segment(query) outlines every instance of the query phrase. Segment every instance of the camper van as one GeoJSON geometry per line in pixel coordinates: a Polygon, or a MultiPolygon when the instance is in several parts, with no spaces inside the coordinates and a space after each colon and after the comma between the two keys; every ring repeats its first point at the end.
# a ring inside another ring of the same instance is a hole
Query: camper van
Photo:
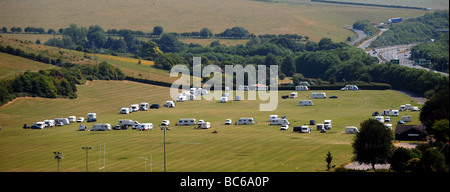
{"type": "Polygon", "coordinates": [[[96,113],[88,113],[88,117],[87,122],[96,122],[97,120],[96,113]]]}
{"type": "Polygon", "coordinates": [[[398,116],[399,114],[399,110],[392,110],[391,112],[391,116],[398,116]]]}
{"type": "Polygon", "coordinates": [[[53,120],[44,120],[45,127],[53,127],[55,125],[55,121],[53,120]]]}
{"type": "Polygon", "coordinates": [[[228,97],[221,97],[220,103],[221,102],[222,103],[226,103],[228,101],[228,97]]]}
{"type": "Polygon", "coordinates": [[[271,125],[290,125],[289,121],[286,119],[274,118],[276,119],[271,119],[270,124],[271,125]]]}
{"type": "Polygon", "coordinates": [[[237,122],[236,121],[236,125],[241,125],[254,124],[254,119],[252,118],[239,118],[237,122]]]}
{"type": "Polygon", "coordinates": [[[55,118],[54,120],[56,124],[61,123],[64,125],[67,125],[71,123],[69,121],[68,118],[55,118]]]}
{"type": "Polygon", "coordinates": [[[210,122],[204,122],[202,123],[200,128],[203,129],[207,129],[211,128],[210,122]]]}
{"type": "Polygon", "coordinates": [[[298,97],[298,93],[297,92],[293,92],[290,94],[290,98],[297,98],[298,97]]]}
{"type": "Polygon", "coordinates": [[[130,113],[130,109],[125,107],[124,107],[120,109],[120,113],[123,114],[129,114],[130,113]]]}
{"type": "Polygon", "coordinates": [[[345,133],[349,134],[358,133],[359,133],[359,131],[357,127],[350,126],[346,126],[348,127],[345,127],[345,133]]]}
{"type": "Polygon", "coordinates": [[[295,90],[298,91],[308,91],[309,90],[308,86],[303,85],[299,85],[295,87],[295,90]]]}
{"type": "Polygon", "coordinates": [[[411,116],[402,116],[400,120],[404,122],[411,122],[411,116]]]}
{"type": "Polygon", "coordinates": [[[152,130],[153,126],[153,124],[151,123],[142,123],[138,125],[138,129],[142,131],[147,130],[152,130]]]}
{"type": "Polygon", "coordinates": [[[90,130],[91,131],[107,131],[111,130],[111,125],[109,124],[94,124],[90,130]]]}
{"type": "Polygon", "coordinates": [[[375,119],[376,120],[381,123],[384,123],[384,117],[382,116],[376,116],[375,119]]]}
{"type": "Polygon", "coordinates": [[[326,94],[323,92],[314,92],[312,93],[311,94],[311,98],[316,99],[326,99],[326,94]]]}
{"type": "Polygon", "coordinates": [[[143,103],[140,103],[140,110],[147,111],[149,107],[149,103],[145,102],[141,102],[143,103]]]}
{"type": "Polygon", "coordinates": [[[179,126],[188,125],[196,125],[196,119],[181,119],[175,124],[179,126]]]}
{"type": "Polygon", "coordinates": [[[68,119],[70,123],[77,121],[76,120],[76,116],[69,116],[68,119]]]}
{"type": "Polygon", "coordinates": [[[299,102],[299,106],[310,106],[314,105],[312,101],[310,100],[300,100],[299,102]]]}

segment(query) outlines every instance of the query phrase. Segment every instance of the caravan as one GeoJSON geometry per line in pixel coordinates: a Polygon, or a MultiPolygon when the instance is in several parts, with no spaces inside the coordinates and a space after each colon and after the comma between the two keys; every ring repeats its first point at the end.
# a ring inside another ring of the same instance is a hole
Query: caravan
{"type": "Polygon", "coordinates": [[[181,119],[175,124],[179,126],[188,125],[196,125],[196,119],[181,119]]]}
{"type": "Polygon", "coordinates": [[[220,103],[221,102],[222,103],[226,103],[228,101],[228,97],[221,97],[220,103]]]}
{"type": "Polygon", "coordinates": [[[384,123],[384,117],[382,116],[376,116],[375,119],[376,120],[381,123],[384,123]]]}
{"type": "Polygon", "coordinates": [[[53,127],[55,125],[55,121],[53,120],[44,120],[45,127],[53,127]]]}
{"type": "Polygon", "coordinates": [[[120,109],[120,113],[123,114],[129,114],[130,113],[130,109],[125,107],[124,107],[120,109]]]}
{"type": "Polygon", "coordinates": [[[326,94],[323,92],[314,92],[312,93],[311,94],[311,98],[316,99],[326,99],[326,94]]]}
{"type": "Polygon", "coordinates": [[[203,129],[207,129],[211,128],[210,122],[204,122],[202,123],[200,128],[203,129]]]}
{"type": "Polygon", "coordinates": [[[309,90],[308,86],[303,85],[299,85],[295,87],[295,90],[298,91],[308,91],[309,90]]]}
{"type": "Polygon", "coordinates": [[[31,129],[41,129],[45,128],[45,123],[43,122],[35,122],[31,127],[31,129]]]}
{"type": "Polygon", "coordinates": [[[293,92],[290,94],[290,98],[297,98],[298,97],[298,93],[297,92],[293,92]]]}
{"type": "Polygon", "coordinates": [[[87,122],[96,122],[97,120],[96,113],[88,113],[88,117],[87,122]]]}
{"type": "Polygon", "coordinates": [[[148,130],[152,130],[153,126],[153,124],[151,123],[142,123],[138,125],[138,129],[141,131],[148,130]]]}
{"type": "Polygon", "coordinates": [[[310,106],[314,105],[312,101],[310,100],[300,100],[299,102],[299,106],[310,106]]]}
{"type": "Polygon", "coordinates": [[[76,116],[69,116],[68,119],[70,123],[77,121],[76,120],[76,116]]]}
{"type": "Polygon", "coordinates": [[[147,111],[149,107],[149,103],[145,102],[141,102],[143,103],[140,103],[140,110],[147,111]]]}
{"type": "Polygon", "coordinates": [[[130,109],[131,112],[135,112],[139,111],[139,105],[137,104],[132,104],[131,107],[131,111],[130,109]]]}
{"type": "Polygon", "coordinates": [[[239,118],[237,122],[236,121],[236,125],[243,125],[254,124],[254,119],[252,118],[239,118]]]}
{"type": "Polygon", "coordinates": [[[69,122],[68,118],[55,118],[54,121],[56,124],[60,124],[63,123],[61,124],[66,125],[70,124],[70,120],[69,122]]]}
{"type": "Polygon", "coordinates": [[[286,119],[275,118],[270,120],[270,125],[290,125],[289,121],[286,119]]]}
{"type": "Polygon", "coordinates": [[[172,108],[176,106],[175,105],[174,101],[170,100],[171,101],[165,101],[167,102],[163,105],[166,107],[172,108]]]}
{"type": "Polygon", "coordinates": [[[295,132],[305,133],[309,133],[311,132],[309,127],[306,125],[304,125],[300,127],[294,127],[293,130],[295,132]]]}
{"type": "Polygon", "coordinates": [[[358,133],[359,133],[359,131],[357,127],[352,126],[348,126],[346,127],[345,128],[345,133],[349,134],[358,133]]]}
{"type": "Polygon", "coordinates": [[[392,116],[398,116],[399,114],[399,110],[392,110],[391,115],[392,116]]]}
{"type": "Polygon", "coordinates": [[[355,85],[346,85],[345,87],[341,88],[342,91],[349,90],[351,90],[356,91],[360,89],[355,85]]]}
{"type": "Polygon", "coordinates": [[[110,131],[111,129],[111,125],[109,124],[94,124],[90,130],[91,131],[110,131]]]}

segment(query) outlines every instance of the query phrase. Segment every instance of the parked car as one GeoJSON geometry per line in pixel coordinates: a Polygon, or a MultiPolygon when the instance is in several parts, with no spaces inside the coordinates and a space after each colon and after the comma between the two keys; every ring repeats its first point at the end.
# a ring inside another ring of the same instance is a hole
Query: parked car
{"type": "Polygon", "coordinates": [[[84,117],[79,117],[77,120],[77,122],[84,122],[84,117]]]}
{"type": "Polygon", "coordinates": [[[112,128],[114,130],[121,130],[122,129],[120,125],[117,125],[112,128]]]}
{"type": "Polygon", "coordinates": [[[337,99],[339,97],[334,95],[329,97],[331,99],[337,99]]]}
{"type": "Polygon", "coordinates": [[[23,127],[25,129],[30,129],[30,126],[28,124],[24,124],[23,127]]]}
{"type": "Polygon", "coordinates": [[[289,125],[282,125],[280,128],[280,130],[288,130],[289,129],[289,125]]]}
{"type": "Polygon", "coordinates": [[[281,99],[285,99],[289,98],[289,95],[282,95],[281,97],[283,98],[281,99]]]}
{"type": "Polygon", "coordinates": [[[377,111],[376,111],[372,113],[372,116],[379,116],[379,112],[377,111]]]}
{"type": "Polygon", "coordinates": [[[225,124],[226,125],[231,125],[232,124],[232,120],[230,119],[226,119],[225,124]]]}
{"type": "Polygon", "coordinates": [[[152,104],[150,107],[150,109],[159,109],[160,107],[160,105],[158,104],[152,104]]]}

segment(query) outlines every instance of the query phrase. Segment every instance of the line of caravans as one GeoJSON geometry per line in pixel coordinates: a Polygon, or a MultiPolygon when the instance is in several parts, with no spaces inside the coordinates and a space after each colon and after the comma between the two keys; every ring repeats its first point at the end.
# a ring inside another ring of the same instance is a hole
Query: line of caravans
{"type": "MultiPolygon", "coordinates": [[[[84,117],[80,117],[77,119],[76,120],[76,116],[70,116],[67,118],[56,118],[52,120],[53,119],[47,119],[43,121],[34,122],[32,126],[30,126],[26,124],[24,124],[23,128],[26,129],[30,128],[33,129],[41,129],[50,127],[59,126],[68,125],[74,122],[82,122],[84,121],[84,117]]],[[[88,122],[92,122],[96,121],[96,114],[94,113],[88,113],[88,122]]]]}

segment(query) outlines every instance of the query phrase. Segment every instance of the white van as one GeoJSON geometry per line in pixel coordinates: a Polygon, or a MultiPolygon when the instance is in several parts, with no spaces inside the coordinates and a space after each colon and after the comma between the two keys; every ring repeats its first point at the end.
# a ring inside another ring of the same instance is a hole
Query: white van
{"type": "Polygon", "coordinates": [[[299,102],[299,106],[313,106],[314,105],[312,101],[310,100],[300,100],[299,102]]]}
{"type": "Polygon", "coordinates": [[[143,103],[140,103],[140,110],[147,111],[149,107],[149,103],[145,102],[141,102],[143,103]]]}
{"type": "Polygon", "coordinates": [[[359,133],[359,131],[357,127],[350,126],[346,126],[348,127],[345,127],[345,133],[349,134],[358,133],[359,133]]]}
{"type": "Polygon", "coordinates": [[[196,119],[179,119],[179,121],[175,124],[180,126],[187,125],[196,125],[196,119]]]}
{"type": "Polygon", "coordinates": [[[276,119],[271,119],[270,123],[271,121],[270,125],[290,125],[289,121],[286,119],[274,118],[276,119]]]}
{"type": "Polygon", "coordinates": [[[120,113],[123,114],[129,114],[130,113],[130,109],[125,107],[124,107],[120,109],[120,113]]]}
{"type": "Polygon", "coordinates": [[[322,92],[314,92],[312,93],[311,94],[311,98],[316,99],[326,99],[326,93],[322,92]]]}
{"type": "Polygon", "coordinates": [[[90,130],[91,131],[107,131],[111,130],[111,125],[109,124],[94,124],[90,130]]]}
{"type": "Polygon", "coordinates": [[[254,119],[252,118],[239,118],[237,122],[235,123],[238,125],[243,125],[254,124],[254,119]]]}
{"type": "Polygon", "coordinates": [[[147,130],[152,130],[153,126],[153,124],[151,123],[142,123],[138,125],[138,129],[142,131],[147,130]]]}
{"type": "Polygon", "coordinates": [[[401,119],[402,121],[407,122],[411,122],[411,116],[402,116],[401,119]]]}
{"type": "Polygon", "coordinates": [[[297,98],[298,97],[298,93],[296,92],[291,92],[290,97],[291,98],[297,98]]]}

